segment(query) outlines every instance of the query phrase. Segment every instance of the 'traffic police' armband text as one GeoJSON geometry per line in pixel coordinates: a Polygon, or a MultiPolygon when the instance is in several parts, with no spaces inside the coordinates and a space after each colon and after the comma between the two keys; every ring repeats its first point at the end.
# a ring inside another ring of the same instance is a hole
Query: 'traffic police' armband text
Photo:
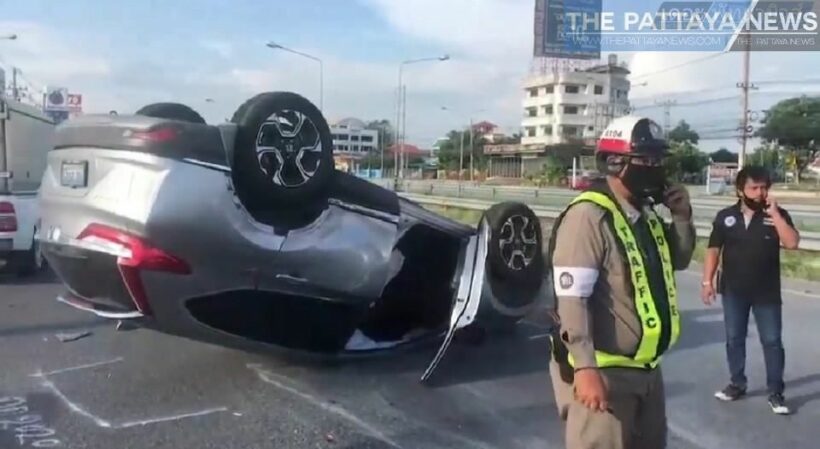
{"type": "Polygon", "coordinates": [[[591,296],[599,274],[599,270],[585,267],[576,267],[554,266],[553,271],[555,292],[558,297],[578,297],[585,298],[591,296]]]}

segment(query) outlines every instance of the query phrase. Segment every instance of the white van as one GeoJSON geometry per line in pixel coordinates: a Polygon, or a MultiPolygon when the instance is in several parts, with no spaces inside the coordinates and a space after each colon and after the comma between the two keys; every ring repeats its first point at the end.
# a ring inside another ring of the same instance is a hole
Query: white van
{"type": "Polygon", "coordinates": [[[55,123],[38,108],[0,96],[0,266],[6,265],[17,274],[32,274],[42,268],[42,259],[36,239],[39,221],[38,193],[43,175],[47,165],[47,154],[54,146],[55,123]]]}

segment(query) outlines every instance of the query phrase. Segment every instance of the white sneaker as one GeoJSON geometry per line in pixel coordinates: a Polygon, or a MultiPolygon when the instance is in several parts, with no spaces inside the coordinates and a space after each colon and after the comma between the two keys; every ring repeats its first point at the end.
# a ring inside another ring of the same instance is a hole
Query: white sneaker
{"type": "Polygon", "coordinates": [[[785,402],[784,398],[782,394],[774,394],[769,396],[768,402],[773,412],[778,415],[789,415],[791,412],[785,402]]]}

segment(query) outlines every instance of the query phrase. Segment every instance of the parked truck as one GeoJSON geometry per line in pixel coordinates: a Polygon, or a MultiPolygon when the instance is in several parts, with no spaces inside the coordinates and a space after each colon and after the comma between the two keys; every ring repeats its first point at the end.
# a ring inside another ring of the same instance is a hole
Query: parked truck
{"type": "Polygon", "coordinates": [[[54,145],[55,122],[37,108],[2,96],[0,89],[0,271],[11,271],[20,275],[34,274],[42,268],[43,262],[36,237],[39,230],[39,221],[38,192],[47,164],[47,155],[54,145]]]}

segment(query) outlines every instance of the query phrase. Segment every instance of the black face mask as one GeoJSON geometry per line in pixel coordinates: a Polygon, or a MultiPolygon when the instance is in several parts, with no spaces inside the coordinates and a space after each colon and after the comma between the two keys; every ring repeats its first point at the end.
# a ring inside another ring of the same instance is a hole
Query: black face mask
{"type": "Polygon", "coordinates": [[[656,205],[661,203],[663,194],[667,184],[663,167],[649,166],[628,164],[621,178],[624,185],[636,199],[642,200],[653,199],[656,205]]]}
{"type": "Polygon", "coordinates": [[[742,198],[745,205],[752,211],[757,212],[765,210],[767,205],[765,201],[760,201],[756,200],[743,196],[742,198]]]}

